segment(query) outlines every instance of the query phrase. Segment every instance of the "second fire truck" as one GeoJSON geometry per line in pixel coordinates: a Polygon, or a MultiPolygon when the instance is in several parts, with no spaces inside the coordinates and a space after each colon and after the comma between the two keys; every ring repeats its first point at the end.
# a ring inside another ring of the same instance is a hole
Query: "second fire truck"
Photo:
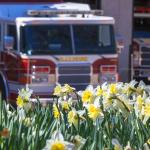
{"type": "Polygon", "coordinates": [[[143,80],[146,84],[150,84],[150,28],[149,30],[150,24],[150,5],[149,1],[139,1],[137,0],[137,3],[134,9],[134,23],[133,42],[133,50],[132,48],[133,53],[132,62],[132,78],[137,80],[138,81],[143,80]]]}

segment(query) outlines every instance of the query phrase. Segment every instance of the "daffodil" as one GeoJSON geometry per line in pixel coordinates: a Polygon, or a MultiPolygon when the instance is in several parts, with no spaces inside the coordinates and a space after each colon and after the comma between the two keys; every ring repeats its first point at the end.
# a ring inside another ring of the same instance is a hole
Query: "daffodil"
{"type": "Polygon", "coordinates": [[[96,96],[102,96],[103,92],[102,88],[99,86],[97,86],[96,91],[96,96]]]}
{"type": "Polygon", "coordinates": [[[136,87],[136,92],[141,95],[143,94],[144,90],[148,89],[147,88],[147,87],[143,81],[139,81],[141,82],[139,83],[137,89],[136,87]]]}
{"type": "Polygon", "coordinates": [[[62,88],[60,84],[59,84],[54,88],[54,92],[53,95],[60,96],[62,93],[62,88]]]}
{"type": "Polygon", "coordinates": [[[150,103],[146,103],[148,104],[145,104],[144,111],[144,115],[148,117],[150,117],[150,103]]]}
{"type": "Polygon", "coordinates": [[[102,96],[105,98],[109,98],[110,97],[110,93],[109,93],[105,91],[104,90],[102,96]]]}
{"type": "Polygon", "coordinates": [[[143,95],[143,91],[144,91],[141,87],[137,87],[136,90],[137,93],[141,95],[142,93],[143,95]]]}
{"type": "Polygon", "coordinates": [[[63,135],[58,131],[55,131],[54,134],[53,134],[51,139],[46,141],[46,145],[43,150],[74,150],[74,144],[71,143],[67,141],[64,141],[63,135]]]}
{"type": "Polygon", "coordinates": [[[122,147],[117,139],[112,139],[112,143],[114,146],[114,150],[122,150],[122,147]]]}
{"type": "Polygon", "coordinates": [[[90,90],[86,90],[84,91],[83,91],[82,95],[82,99],[83,103],[91,102],[92,100],[93,94],[90,90]]]}
{"type": "Polygon", "coordinates": [[[71,110],[68,114],[68,121],[70,124],[71,126],[73,124],[76,128],[78,124],[78,116],[76,111],[75,110],[71,110]]]}
{"type": "Polygon", "coordinates": [[[17,103],[18,108],[24,108],[27,112],[31,107],[30,98],[32,94],[33,91],[27,87],[24,89],[24,88],[20,90],[19,89],[17,100],[16,104],[17,103]]]}
{"type": "Polygon", "coordinates": [[[54,141],[56,142],[52,143],[51,148],[50,150],[65,150],[66,148],[64,143],[59,141],[54,141]]]}
{"type": "Polygon", "coordinates": [[[143,107],[144,101],[143,99],[140,94],[137,98],[137,106],[139,111],[143,110],[142,109],[142,105],[143,107]]]}
{"type": "Polygon", "coordinates": [[[59,84],[55,87],[53,95],[59,96],[62,97],[69,94],[73,93],[74,90],[75,92],[75,88],[74,88],[67,84],[64,84],[64,86],[62,86],[59,84]]]}
{"type": "Polygon", "coordinates": [[[150,146],[150,137],[147,141],[147,142],[150,146]]]}
{"type": "Polygon", "coordinates": [[[75,88],[74,88],[67,84],[64,84],[63,88],[62,86],[62,91],[67,94],[71,94],[74,90],[75,92],[75,88]]]}
{"type": "Polygon", "coordinates": [[[18,96],[17,98],[17,102],[16,102],[18,107],[21,108],[24,106],[24,102],[21,96],[18,96]]]}
{"type": "Polygon", "coordinates": [[[114,145],[114,150],[121,150],[120,146],[118,145],[114,145]]]}
{"type": "Polygon", "coordinates": [[[24,88],[20,90],[19,91],[19,96],[22,97],[23,100],[28,101],[29,101],[31,96],[33,92],[33,90],[32,90],[27,87],[25,88],[24,88]]]}
{"type": "Polygon", "coordinates": [[[67,101],[62,101],[62,103],[61,104],[63,109],[65,110],[69,110],[69,105],[67,101]]]}
{"type": "Polygon", "coordinates": [[[117,96],[114,100],[113,98],[113,105],[117,111],[118,110],[121,111],[124,116],[130,115],[129,114],[130,112],[132,107],[131,106],[129,100],[130,99],[128,99],[122,95],[117,96]]]}
{"type": "Polygon", "coordinates": [[[148,143],[144,143],[143,148],[143,150],[149,150],[149,146],[148,143]]]}
{"type": "Polygon", "coordinates": [[[54,117],[55,119],[59,119],[61,114],[60,115],[60,111],[59,111],[57,106],[55,105],[57,104],[53,104],[53,111],[54,117]]]}
{"type": "Polygon", "coordinates": [[[77,150],[81,150],[85,144],[86,143],[86,139],[85,139],[78,135],[77,134],[74,138],[73,142],[75,146],[75,149],[77,150]]]}
{"type": "Polygon", "coordinates": [[[95,106],[94,104],[89,104],[88,109],[88,114],[89,118],[90,118],[95,121],[95,120],[101,116],[103,116],[102,112],[100,108],[95,106]]]}
{"type": "Polygon", "coordinates": [[[117,92],[117,86],[116,85],[118,84],[113,84],[115,83],[109,85],[109,90],[110,94],[117,94],[118,90],[117,92]]]}
{"type": "Polygon", "coordinates": [[[135,92],[136,92],[135,84],[136,86],[137,82],[134,80],[132,81],[128,84],[127,83],[125,84],[124,85],[122,89],[122,91],[123,93],[128,95],[128,96],[135,92]]]}
{"type": "Polygon", "coordinates": [[[127,146],[123,149],[126,150],[132,150],[131,145],[130,147],[130,142],[128,142],[127,146]]]}
{"type": "Polygon", "coordinates": [[[111,108],[113,105],[112,106],[113,102],[112,98],[108,97],[107,97],[103,99],[103,105],[105,110],[111,108]]]}

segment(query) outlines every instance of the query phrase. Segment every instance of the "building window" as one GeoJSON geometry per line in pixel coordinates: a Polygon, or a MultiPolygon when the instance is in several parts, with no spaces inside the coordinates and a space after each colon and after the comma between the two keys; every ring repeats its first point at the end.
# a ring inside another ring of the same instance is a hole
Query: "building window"
{"type": "Polygon", "coordinates": [[[134,0],[134,6],[147,7],[149,7],[150,5],[150,1],[148,0],[134,0]]]}
{"type": "Polygon", "coordinates": [[[146,38],[150,38],[150,17],[145,17],[146,14],[147,16],[150,12],[150,1],[148,0],[134,0],[134,12],[136,15],[137,16],[133,18],[133,36],[137,38],[141,37],[146,38]]]}

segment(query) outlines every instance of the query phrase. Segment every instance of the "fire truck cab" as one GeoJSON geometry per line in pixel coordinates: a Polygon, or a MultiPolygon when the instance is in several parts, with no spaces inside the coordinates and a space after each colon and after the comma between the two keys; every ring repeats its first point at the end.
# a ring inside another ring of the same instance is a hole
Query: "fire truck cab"
{"type": "Polygon", "coordinates": [[[105,82],[114,82],[118,81],[118,54],[117,56],[114,28],[115,20],[111,17],[107,17],[100,15],[100,11],[90,9],[89,5],[85,4],[67,3],[59,3],[55,4],[49,3],[51,4],[18,4],[10,5],[1,4],[0,7],[0,62],[0,88],[2,92],[2,98],[6,99],[10,102],[15,102],[18,90],[27,86],[33,90],[33,98],[38,95],[41,101],[48,100],[53,91],[53,90],[57,83],[63,84],[67,83],[79,90],[85,88],[88,84],[96,85],[105,82]]]}

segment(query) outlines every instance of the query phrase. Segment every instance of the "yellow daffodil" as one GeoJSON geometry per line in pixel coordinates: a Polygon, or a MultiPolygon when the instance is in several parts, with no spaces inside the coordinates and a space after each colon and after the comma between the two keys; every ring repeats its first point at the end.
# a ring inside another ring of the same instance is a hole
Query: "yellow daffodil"
{"type": "Polygon", "coordinates": [[[76,89],[67,84],[65,84],[62,89],[63,92],[67,94],[70,94],[76,89]]]}
{"type": "Polygon", "coordinates": [[[137,104],[138,110],[140,110],[141,112],[142,108],[144,101],[142,97],[141,96],[140,94],[137,98],[137,104]]]}
{"type": "Polygon", "coordinates": [[[101,109],[97,107],[93,104],[89,104],[88,109],[88,114],[89,118],[92,118],[90,119],[95,120],[102,115],[102,113],[101,109]]]}
{"type": "Polygon", "coordinates": [[[118,145],[114,145],[114,150],[121,150],[120,146],[118,145]]]}
{"type": "Polygon", "coordinates": [[[117,139],[112,139],[112,143],[114,146],[114,150],[122,150],[122,147],[117,139]]]}
{"type": "Polygon", "coordinates": [[[22,98],[23,97],[18,96],[17,98],[17,102],[16,102],[18,107],[21,108],[24,106],[24,102],[22,98]]]}
{"type": "Polygon", "coordinates": [[[147,142],[150,146],[150,137],[147,141],[147,142]]]}
{"type": "Polygon", "coordinates": [[[59,141],[55,141],[51,146],[51,149],[49,150],[66,150],[65,144],[64,143],[59,141]]]}
{"type": "Polygon", "coordinates": [[[62,103],[62,108],[65,110],[69,110],[69,105],[67,101],[62,101],[61,105],[62,103]]]}
{"type": "Polygon", "coordinates": [[[96,93],[97,96],[102,96],[103,92],[102,88],[99,86],[97,86],[96,93]]]}
{"type": "Polygon", "coordinates": [[[58,85],[55,87],[53,95],[60,96],[65,96],[66,94],[70,94],[76,89],[67,84],[63,85],[65,86],[58,85]]]}
{"type": "Polygon", "coordinates": [[[68,121],[70,124],[74,124],[75,127],[77,127],[78,123],[78,119],[77,112],[75,110],[71,110],[68,114],[68,121]]]}
{"type": "Polygon", "coordinates": [[[86,90],[84,91],[83,91],[82,95],[82,99],[83,103],[91,102],[92,100],[93,94],[90,90],[86,90]]]}
{"type": "Polygon", "coordinates": [[[30,98],[33,92],[32,90],[27,87],[24,89],[24,88],[20,90],[19,90],[17,99],[16,103],[17,103],[18,108],[24,108],[27,112],[30,108],[31,110],[31,107],[30,98]]]}
{"type": "Polygon", "coordinates": [[[110,84],[109,87],[110,94],[117,94],[117,86],[116,85],[118,84],[110,84]]]}
{"type": "Polygon", "coordinates": [[[144,110],[144,115],[148,117],[150,117],[150,103],[149,103],[145,105],[144,110]]]}
{"type": "Polygon", "coordinates": [[[55,103],[53,106],[53,111],[54,117],[55,119],[59,119],[60,117],[60,113],[57,106],[56,105],[55,103]]]}
{"type": "Polygon", "coordinates": [[[53,95],[60,96],[62,92],[62,88],[61,85],[57,85],[54,90],[54,91],[53,95]]]}

